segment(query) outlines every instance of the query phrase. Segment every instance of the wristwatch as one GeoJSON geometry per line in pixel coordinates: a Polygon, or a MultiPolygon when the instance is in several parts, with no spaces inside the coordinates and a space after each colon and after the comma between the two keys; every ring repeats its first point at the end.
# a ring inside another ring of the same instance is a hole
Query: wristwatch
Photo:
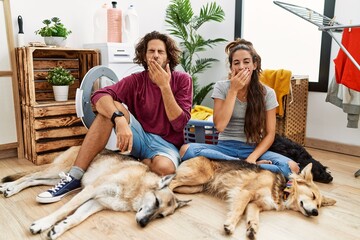
{"type": "Polygon", "coordinates": [[[112,115],[111,120],[114,125],[115,125],[115,118],[124,116],[124,114],[120,111],[115,111],[112,115]]]}

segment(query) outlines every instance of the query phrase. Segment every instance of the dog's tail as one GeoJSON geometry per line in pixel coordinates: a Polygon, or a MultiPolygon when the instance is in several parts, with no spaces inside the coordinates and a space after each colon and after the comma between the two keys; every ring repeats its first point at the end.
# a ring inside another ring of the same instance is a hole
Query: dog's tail
{"type": "Polygon", "coordinates": [[[1,183],[11,182],[19,179],[24,176],[29,175],[32,173],[39,172],[37,171],[42,170],[47,168],[51,165],[49,164],[44,164],[46,165],[37,166],[36,165],[34,169],[27,171],[20,172],[12,174],[11,174],[2,178],[0,182],[1,183]]]}
{"type": "Polygon", "coordinates": [[[6,176],[5,178],[4,176],[1,180],[1,183],[11,182],[16,180],[26,175],[27,174],[29,173],[25,172],[20,172],[22,173],[18,173],[6,176]]]}
{"type": "Polygon", "coordinates": [[[1,179],[1,183],[11,182],[21,178],[22,177],[30,174],[36,172],[45,167],[45,165],[41,165],[43,166],[37,166],[36,169],[32,169],[34,170],[20,172],[6,176],[1,179]]]}

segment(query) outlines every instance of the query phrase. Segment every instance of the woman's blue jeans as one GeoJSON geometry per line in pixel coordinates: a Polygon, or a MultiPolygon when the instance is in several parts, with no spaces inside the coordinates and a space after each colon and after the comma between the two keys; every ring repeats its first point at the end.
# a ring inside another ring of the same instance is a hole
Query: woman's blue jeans
{"type": "MultiPolygon", "coordinates": [[[[255,146],[244,143],[244,142],[232,140],[219,140],[217,145],[198,143],[190,143],[188,148],[181,160],[184,161],[197,156],[202,156],[206,157],[210,159],[219,160],[238,160],[245,159],[255,150],[255,146]]],[[[263,169],[269,170],[276,173],[282,173],[287,179],[291,171],[288,162],[292,160],[280,154],[268,151],[261,155],[258,160],[270,160],[273,164],[258,164],[263,169]]]]}

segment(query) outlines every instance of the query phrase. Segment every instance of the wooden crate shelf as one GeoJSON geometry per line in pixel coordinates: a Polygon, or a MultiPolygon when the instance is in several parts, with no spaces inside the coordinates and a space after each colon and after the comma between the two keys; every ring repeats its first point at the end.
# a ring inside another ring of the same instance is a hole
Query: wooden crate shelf
{"type": "Polygon", "coordinates": [[[22,106],[23,118],[24,140],[25,150],[25,157],[37,165],[48,163],[52,160],[53,155],[72,146],[80,145],[82,142],[87,130],[83,125],[80,119],[76,115],[75,105],[73,101],[67,101],[69,102],[58,104],[60,103],[51,103],[34,106],[28,106],[24,105],[22,106]]]}
{"type": "Polygon", "coordinates": [[[80,85],[83,78],[87,72],[93,67],[99,65],[100,55],[98,50],[86,49],[50,48],[26,47],[16,48],[16,55],[18,78],[21,102],[25,155],[27,159],[38,165],[49,163],[56,155],[70,147],[82,144],[85,135],[87,130],[83,125],[80,119],[76,116],[75,103],[75,98],[76,90],[80,85]],[[60,66],[71,71],[76,80],[74,84],[70,86],[68,101],[60,102],[54,101],[52,86],[47,82],[46,77],[50,68],[60,66]]]}
{"type": "Polygon", "coordinates": [[[93,67],[99,64],[99,51],[91,49],[79,49],[57,48],[22,47],[20,48],[16,48],[16,56],[19,80],[21,104],[32,106],[39,104],[44,101],[49,101],[54,100],[54,97],[51,85],[47,82],[46,77],[48,75],[48,71],[52,68],[61,66],[70,71],[75,78],[74,84],[70,86],[69,95],[69,100],[74,100],[75,98],[76,89],[80,86],[81,81],[87,72],[93,67]]]}

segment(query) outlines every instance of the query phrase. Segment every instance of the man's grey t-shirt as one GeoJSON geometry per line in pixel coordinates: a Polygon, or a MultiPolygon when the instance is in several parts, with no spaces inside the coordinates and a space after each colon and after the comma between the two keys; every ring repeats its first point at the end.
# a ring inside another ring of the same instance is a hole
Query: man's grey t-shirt
{"type": "MultiPolygon", "coordinates": [[[[246,142],[246,136],[244,132],[245,114],[246,112],[247,102],[243,102],[236,98],[234,109],[230,120],[228,124],[223,132],[219,133],[219,140],[235,140],[239,141],[246,142]]],[[[214,85],[214,89],[211,97],[220,99],[225,100],[230,87],[230,83],[229,79],[224,81],[219,81],[214,85]]],[[[266,90],[265,103],[266,111],[270,110],[277,107],[279,105],[277,101],[275,91],[271,88],[265,85],[264,86],[266,90]]]]}

